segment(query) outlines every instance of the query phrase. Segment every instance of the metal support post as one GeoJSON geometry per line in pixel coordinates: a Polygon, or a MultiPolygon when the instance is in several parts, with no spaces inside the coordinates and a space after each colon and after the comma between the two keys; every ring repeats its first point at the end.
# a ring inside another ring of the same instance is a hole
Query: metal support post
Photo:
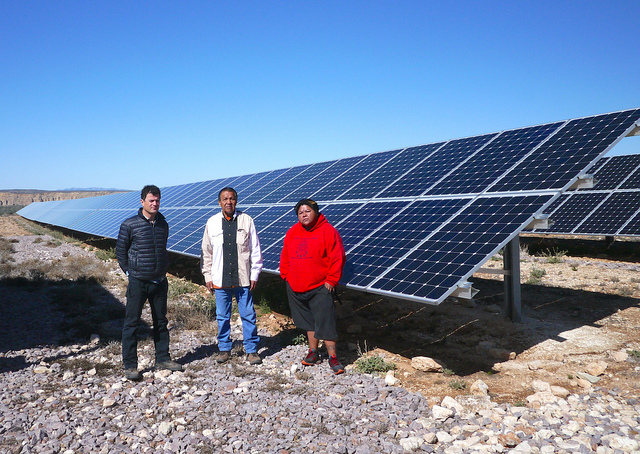
{"type": "Polygon", "coordinates": [[[505,315],[515,322],[522,322],[521,297],[520,270],[520,247],[519,236],[517,235],[504,247],[503,262],[503,267],[506,272],[504,276],[504,284],[505,296],[502,310],[505,315]]]}

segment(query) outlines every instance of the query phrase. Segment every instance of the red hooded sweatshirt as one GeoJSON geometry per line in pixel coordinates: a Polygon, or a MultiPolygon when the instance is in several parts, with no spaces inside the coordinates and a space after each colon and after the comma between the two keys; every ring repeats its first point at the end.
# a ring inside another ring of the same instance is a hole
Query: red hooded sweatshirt
{"type": "Polygon", "coordinates": [[[345,262],[345,253],[341,237],[335,228],[329,224],[324,215],[320,213],[314,226],[307,231],[299,221],[289,229],[285,237],[280,260],[280,273],[282,278],[288,282],[292,290],[299,293],[309,291],[322,285],[326,282],[335,287],[340,280],[345,262]]]}

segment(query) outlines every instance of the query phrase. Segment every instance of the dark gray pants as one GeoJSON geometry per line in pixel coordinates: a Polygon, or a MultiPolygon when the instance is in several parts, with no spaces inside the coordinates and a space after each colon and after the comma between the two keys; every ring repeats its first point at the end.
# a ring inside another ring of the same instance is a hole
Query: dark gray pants
{"type": "Polygon", "coordinates": [[[167,302],[168,282],[166,278],[158,283],[136,279],[130,276],[127,291],[126,311],[122,335],[122,346],[123,364],[125,369],[138,367],[137,349],[137,333],[141,323],[141,316],[145,301],[149,301],[153,322],[153,335],[155,347],[156,363],[169,360],[169,336],[167,315],[167,302]]]}
{"type": "Polygon", "coordinates": [[[293,292],[287,281],[286,286],[288,299],[292,317],[296,326],[301,329],[307,331],[314,331],[316,339],[333,341],[338,338],[336,322],[336,312],[332,294],[324,285],[311,290],[307,292],[293,292]]]}

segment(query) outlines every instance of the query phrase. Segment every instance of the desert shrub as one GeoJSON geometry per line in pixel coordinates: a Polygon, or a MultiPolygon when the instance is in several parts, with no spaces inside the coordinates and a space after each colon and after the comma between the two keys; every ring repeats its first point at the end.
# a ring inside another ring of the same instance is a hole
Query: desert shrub
{"type": "Polygon", "coordinates": [[[390,370],[394,370],[396,367],[394,363],[385,361],[381,356],[375,355],[371,355],[373,356],[362,357],[358,359],[355,363],[356,370],[362,373],[366,373],[371,374],[376,372],[380,372],[384,373],[390,370]]]}
{"type": "Polygon", "coordinates": [[[168,295],[169,299],[176,299],[181,296],[189,294],[199,292],[201,287],[199,285],[185,279],[170,279],[169,284],[168,295]]]}
{"type": "Polygon", "coordinates": [[[25,205],[9,205],[5,206],[0,206],[0,216],[7,216],[15,214],[18,211],[25,207],[25,205]]]}
{"type": "Polygon", "coordinates": [[[287,298],[285,285],[279,277],[270,279],[267,277],[263,279],[262,276],[259,284],[253,293],[254,301],[258,301],[261,313],[268,313],[272,311],[282,314],[289,315],[290,311],[287,298]]]}
{"type": "Polygon", "coordinates": [[[105,250],[104,249],[100,249],[96,250],[95,254],[98,259],[105,261],[109,260],[114,259],[116,258],[116,254],[114,246],[110,248],[105,250]]]}
{"type": "Polygon", "coordinates": [[[290,344],[293,345],[307,345],[308,341],[308,336],[303,333],[299,333],[290,340],[290,344]]]}
{"type": "Polygon", "coordinates": [[[547,270],[534,267],[530,272],[530,276],[526,282],[528,284],[538,284],[541,282],[541,278],[546,275],[546,271],[547,270]]]}
{"type": "Polygon", "coordinates": [[[53,261],[42,261],[38,259],[33,259],[27,260],[18,264],[12,264],[6,263],[0,270],[2,277],[18,280],[22,280],[34,282],[42,282],[46,280],[55,281],[67,280],[72,281],[93,280],[99,283],[107,281],[109,268],[101,262],[97,262],[92,257],[76,256],[69,256],[53,261]]]}
{"type": "Polygon", "coordinates": [[[208,332],[214,335],[217,331],[217,326],[214,319],[215,315],[215,300],[212,298],[198,299],[173,303],[168,306],[168,318],[182,329],[189,330],[198,330],[208,332]]]}
{"type": "Polygon", "coordinates": [[[453,389],[459,390],[463,390],[466,389],[467,385],[463,380],[453,380],[449,382],[449,387],[453,389]]]}
{"type": "Polygon", "coordinates": [[[564,257],[567,255],[567,251],[556,249],[558,248],[552,248],[542,252],[541,256],[545,258],[545,262],[553,264],[554,263],[559,263],[563,262],[564,257]]]}

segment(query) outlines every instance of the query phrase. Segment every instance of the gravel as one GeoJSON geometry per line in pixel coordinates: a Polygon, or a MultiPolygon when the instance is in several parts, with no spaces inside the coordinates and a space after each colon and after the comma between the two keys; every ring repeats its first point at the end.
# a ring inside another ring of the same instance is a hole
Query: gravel
{"type": "MultiPolygon", "coordinates": [[[[173,358],[185,365],[185,372],[153,371],[153,345],[147,340],[139,344],[140,366],[144,369],[141,383],[124,380],[118,342],[104,343],[97,337],[76,344],[56,345],[55,322],[61,315],[47,307],[46,297],[29,298],[29,292],[0,284],[0,298],[3,314],[0,330],[11,333],[0,337],[0,453],[263,453],[286,454],[315,452],[352,454],[417,452],[450,453],[640,453],[640,401],[620,398],[615,391],[593,388],[586,394],[570,394],[564,399],[542,391],[531,397],[527,407],[493,403],[488,396],[443,397],[441,404],[430,406],[422,395],[386,383],[383,377],[350,371],[335,377],[325,361],[311,368],[299,364],[306,351],[303,345],[280,345],[275,337],[261,331],[263,365],[249,366],[237,347],[231,361],[221,365],[214,362],[215,337],[194,331],[172,330],[171,347],[173,358]],[[21,340],[14,339],[24,324],[41,328],[41,335],[21,340]]],[[[232,335],[240,344],[241,324],[234,323],[232,335]]],[[[31,255],[23,251],[14,258],[22,260],[31,255]]],[[[74,246],[69,254],[86,252],[74,246]]]]}

